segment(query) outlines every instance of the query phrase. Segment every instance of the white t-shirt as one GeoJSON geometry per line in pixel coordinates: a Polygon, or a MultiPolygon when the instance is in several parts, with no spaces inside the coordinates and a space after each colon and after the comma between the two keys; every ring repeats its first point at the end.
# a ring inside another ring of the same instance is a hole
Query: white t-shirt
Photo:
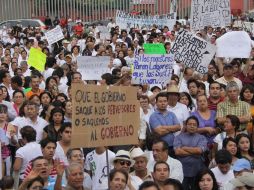
{"type": "MultiPolygon", "coordinates": [[[[85,164],[85,169],[91,171],[92,173],[92,190],[107,190],[108,188],[108,180],[107,171],[106,154],[106,150],[105,152],[101,154],[97,154],[95,150],[93,150],[93,151],[87,154],[85,164]]],[[[115,159],[115,155],[112,151],[108,150],[108,157],[110,167],[109,170],[113,170],[113,166],[110,162],[114,157],[115,159]]]]}
{"type": "Polygon", "coordinates": [[[59,142],[58,140],[57,142],[57,146],[55,152],[54,159],[59,159],[64,162],[65,167],[66,166],[70,164],[69,163],[67,159],[67,156],[66,156],[62,147],[59,142]]]}
{"type": "MultiPolygon", "coordinates": [[[[139,189],[139,187],[143,182],[144,181],[137,176],[129,175],[132,186],[137,190],[139,189]]],[[[126,188],[123,190],[129,190],[129,189],[126,185],[126,188]]]]}
{"type": "Polygon", "coordinates": [[[220,188],[220,189],[224,189],[222,187],[228,182],[232,179],[234,179],[234,174],[232,169],[226,174],[224,174],[220,171],[218,167],[214,167],[216,168],[212,168],[211,170],[214,174],[217,182],[220,188]]]}
{"type": "Polygon", "coordinates": [[[39,144],[35,142],[31,142],[29,143],[28,143],[24,146],[20,148],[16,151],[16,158],[22,158],[23,162],[22,161],[22,165],[20,169],[20,179],[24,179],[24,173],[30,161],[39,156],[42,156],[41,148],[40,144],[39,144]]]}
{"type": "Polygon", "coordinates": [[[214,139],[214,142],[218,144],[218,146],[217,150],[223,149],[222,148],[223,140],[227,137],[226,132],[222,132],[222,133],[217,134],[214,139]]]}

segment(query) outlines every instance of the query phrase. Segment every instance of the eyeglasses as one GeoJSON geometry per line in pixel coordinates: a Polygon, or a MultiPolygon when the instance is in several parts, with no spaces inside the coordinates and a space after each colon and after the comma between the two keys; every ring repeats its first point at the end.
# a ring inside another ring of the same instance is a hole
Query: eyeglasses
{"type": "Polygon", "coordinates": [[[129,161],[120,160],[119,162],[121,166],[122,164],[122,166],[125,165],[130,166],[131,164],[131,162],[129,161]]]}

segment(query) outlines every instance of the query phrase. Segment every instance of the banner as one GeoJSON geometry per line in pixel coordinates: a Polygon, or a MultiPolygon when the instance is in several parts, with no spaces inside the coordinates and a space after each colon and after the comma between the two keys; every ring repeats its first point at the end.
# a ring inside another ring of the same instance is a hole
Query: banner
{"type": "Polygon", "coordinates": [[[100,39],[104,40],[107,39],[111,39],[109,31],[107,27],[105,26],[97,26],[97,27],[100,32],[100,39]]]}
{"type": "Polygon", "coordinates": [[[214,55],[216,50],[215,46],[189,32],[185,30],[183,30],[179,32],[179,33],[172,48],[171,49],[171,53],[173,54],[176,61],[184,63],[186,67],[190,67],[203,74],[207,72],[208,70],[208,66],[214,55]]]}
{"type": "Polygon", "coordinates": [[[146,43],[143,45],[145,54],[166,54],[166,51],[164,45],[160,43],[156,44],[150,43],[146,43]]]}
{"type": "Polygon", "coordinates": [[[29,54],[28,61],[27,61],[29,65],[33,67],[39,71],[41,71],[41,72],[45,70],[45,65],[47,56],[39,49],[32,47],[31,48],[29,54]]]}
{"type": "Polygon", "coordinates": [[[104,74],[109,72],[109,70],[108,66],[110,62],[110,57],[108,56],[78,56],[77,59],[78,70],[82,75],[82,79],[85,80],[101,80],[101,76],[104,74]]]}
{"type": "Polygon", "coordinates": [[[159,84],[163,85],[163,86],[167,84],[171,78],[173,72],[173,68],[174,60],[173,56],[168,54],[164,55],[148,55],[144,54],[142,55],[137,55],[135,56],[135,60],[133,65],[132,82],[134,84],[159,84]]]}
{"type": "Polygon", "coordinates": [[[51,30],[45,33],[45,36],[49,44],[50,45],[51,45],[56,42],[57,42],[62,39],[64,38],[64,36],[61,28],[59,25],[57,26],[51,30]]]}
{"type": "Polygon", "coordinates": [[[202,29],[206,26],[219,27],[223,27],[227,26],[231,24],[231,15],[230,4],[230,0],[210,0],[212,1],[204,0],[192,0],[191,9],[191,27],[193,30],[197,30],[202,29]]]}
{"type": "Polygon", "coordinates": [[[72,115],[72,124],[73,126],[71,147],[88,147],[111,146],[117,145],[138,144],[138,131],[140,127],[140,110],[139,103],[137,100],[137,89],[134,87],[107,86],[85,85],[82,83],[73,83],[71,91],[72,95],[72,104],[73,108],[72,115]]]}
{"type": "Polygon", "coordinates": [[[158,26],[158,28],[163,28],[164,26],[168,26],[170,31],[171,30],[172,30],[175,24],[176,20],[176,13],[166,14],[168,15],[155,16],[135,15],[121,11],[118,10],[116,13],[116,25],[118,25],[121,29],[125,29],[130,30],[130,28],[141,29],[145,28],[149,30],[153,28],[152,27],[154,24],[158,26]]]}
{"type": "Polygon", "coordinates": [[[235,58],[249,58],[250,56],[251,51],[252,47],[251,48],[252,41],[250,37],[247,32],[243,31],[231,31],[233,32],[228,32],[216,40],[216,49],[217,47],[216,53],[216,57],[235,58]]]}

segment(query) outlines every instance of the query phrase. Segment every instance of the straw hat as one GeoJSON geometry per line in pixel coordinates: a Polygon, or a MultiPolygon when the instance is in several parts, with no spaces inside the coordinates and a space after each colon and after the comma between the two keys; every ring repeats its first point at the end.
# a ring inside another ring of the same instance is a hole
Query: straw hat
{"type": "Polygon", "coordinates": [[[120,150],[116,153],[115,158],[112,159],[111,162],[113,165],[116,160],[121,160],[130,161],[131,163],[130,167],[132,167],[135,163],[135,162],[132,158],[131,160],[130,153],[128,151],[122,150],[120,150]]]}
{"type": "Polygon", "coordinates": [[[167,93],[170,94],[175,94],[180,95],[178,87],[176,85],[172,85],[167,89],[167,93]]]}
{"type": "Polygon", "coordinates": [[[138,147],[138,148],[131,149],[133,150],[130,152],[130,155],[133,160],[134,159],[138,157],[144,157],[148,160],[149,159],[148,155],[144,152],[143,151],[142,149],[138,147]]]}

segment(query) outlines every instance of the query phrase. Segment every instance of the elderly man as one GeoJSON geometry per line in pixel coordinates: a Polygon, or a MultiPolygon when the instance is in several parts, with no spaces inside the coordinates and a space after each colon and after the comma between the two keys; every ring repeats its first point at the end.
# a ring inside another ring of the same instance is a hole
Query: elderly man
{"type": "Polygon", "coordinates": [[[147,167],[148,159],[148,155],[142,151],[142,149],[138,147],[139,148],[134,148],[131,152],[131,158],[136,161],[135,162],[134,167],[133,165],[134,171],[129,175],[137,176],[143,180],[144,181],[153,181],[151,173],[148,171],[147,167]]]}
{"type": "Polygon", "coordinates": [[[168,166],[169,164],[170,172],[170,176],[168,177],[179,180],[181,183],[183,180],[183,172],[182,165],[180,161],[168,156],[168,146],[166,142],[162,140],[157,140],[153,142],[152,148],[153,156],[154,160],[151,159],[148,163],[148,165],[147,165],[150,172],[154,171],[153,170],[153,168],[156,162],[161,161],[167,162],[168,166]]]}
{"type": "Polygon", "coordinates": [[[241,124],[239,130],[240,131],[246,131],[246,127],[248,122],[251,120],[250,109],[249,104],[243,101],[241,101],[238,99],[239,93],[239,87],[236,82],[232,82],[234,81],[227,83],[226,91],[228,99],[225,101],[218,104],[217,111],[217,116],[216,114],[217,122],[222,125],[223,125],[226,120],[226,115],[236,115],[239,119],[241,124]]]}
{"type": "MultiPolygon", "coordinates": [[[[123,170],[127,172],[129,174],[130,168],[131,167],[135,164],[135,161],[131,159],[130,154],[128,151],[123,150],[119,150],[116,154],[115,158],[110,161],[114,164],[114,169],[119,170],[123,170]]],[[[128,184],[127,185],[125,190],[138,190],[140,185],[144,182],[138,177],[133,175],[129,175],[129,180],[128,184]]]]}

